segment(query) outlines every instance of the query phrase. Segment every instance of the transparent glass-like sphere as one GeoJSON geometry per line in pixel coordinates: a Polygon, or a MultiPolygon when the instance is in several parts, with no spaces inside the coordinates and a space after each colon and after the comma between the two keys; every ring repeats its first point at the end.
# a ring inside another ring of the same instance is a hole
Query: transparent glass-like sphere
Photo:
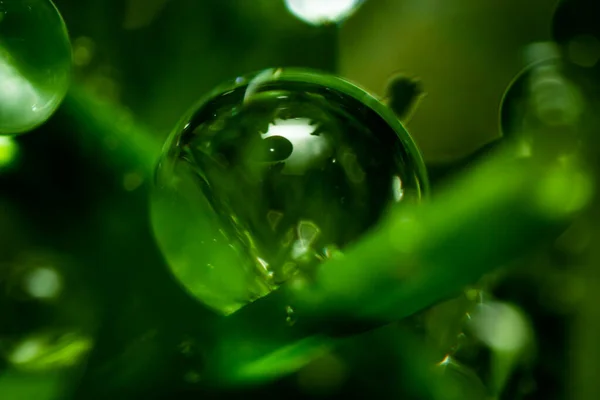
{"type": "Polygon", "coordinates": [[[217,311],[227,314],[268,293],[296,273],[310,274],[323,260],[331,257],[356,241],[377,222],[391,205],[400,202],[419,202],[427,190],[427,177],[419,151],[408,134],[390,110],[361,89],[339,78],[305,70],[279,69],[241,78],[218,89],[195,107],[170,136],[157,169],[156,185],[152,200],[152,220],[157,241],[174,275],[190,293],[217,311]]]}
{"type": "Polygon", "coordinates": [[[0,6],[0,136],[26,132],[45,122],[57,108],[63,99],[68,88],[71,68],[71,47],[66,28],[61,16],[50,0],[2,0],[0,6]]]}

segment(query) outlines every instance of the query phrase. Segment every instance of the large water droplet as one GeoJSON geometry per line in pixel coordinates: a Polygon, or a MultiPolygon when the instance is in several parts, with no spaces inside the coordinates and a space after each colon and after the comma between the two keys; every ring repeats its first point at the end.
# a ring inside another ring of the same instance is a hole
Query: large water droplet
{"type": "Polygon", "coordinates": [[[26,132],[45,122],[58,107],[65,95],[69,84],[71,65],[71,49],[66,27],[58,11],[50,0],[5,0],[0,2],[0,136],[26,132]]]}
{"type": "Polygon", "coordinates": [[[427,179],[419,152],[408,134],[389,109],[359,88],[336,77],[300,70],[268,70],[253,76],[241,78],[216,90],[183,119],[169,139],[158,167],[152,209],[155,235],[173,273],[187,290],[210,307],[227,314],[275,289],[280,284],[298,273],[310,273],[322,260],[330,257],[329,249],[343,249],[360,238],[396,202],[419,201],[427,187],[427,179]],[[398,179],[402,182],[402,196],[398,197],[398,179]]]}

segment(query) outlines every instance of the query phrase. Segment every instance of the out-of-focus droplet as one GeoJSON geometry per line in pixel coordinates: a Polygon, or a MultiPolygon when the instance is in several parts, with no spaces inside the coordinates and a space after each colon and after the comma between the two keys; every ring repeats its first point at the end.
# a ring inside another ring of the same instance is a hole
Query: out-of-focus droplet
{"type": "Polygon", "coordinates": [[[589,205],[595,192],[594,182],[588,172],[575,166],[553,166],[550,174],[541,181],[539,185],[537,205],[541,211],[548,213],[549,216],[559,218],[580,212],[589,205]]]}
{"type": "Polygon", "coordinates": [[[72,56],[74,65],[78,67],[83,67],[88,65],[91,61],[94,55],[95,47],[95,43],[90,38],[86,37],[80,37],[73,41],[73,54],[72,56]]]}
{"type": "Polygon", "coordinates": [[[324,259],[332,257],[332,249],[344,249],[377,223],[385,212],[396,203],[419,202],[427,188],[427,178],[420,154],[407,132],[388,108],[359,88],[339,78],[309,71],[272,69],[249,77],[243,77],[216,90],[187,115],[168,140],[158,167],[152,205],[152,219],[156,238],[174,274],[188,291],[206,304],[223,313],[230,313],[247,303],[265,295],[299,272],[309,274],[324,259]]]}
{"type": "Polygon", "coordinates": [[[352,15],[365,0],[329,0],[325,1],[321,0],[285,0],[286,6],[291,13],[298,18],[312,25],[320,25],[340,22],[346,19],[352,15]]]}
{"type": "Polygon", "coordinates": [[[521,310],[515,306],[507,303],[489,301],[478,306],[477,310],[472,313],[469,322],[469,327],[477,339],[488,346],[491,351],[490,364],[490,376],[489,381],[490,389],[495,395],[499,395],[504,389],[510,377],[514,372],[516,366],[525,362],[526,358],[533,351],[534,345],[533,329],[529,320],[521,310]]]}
{"type": "Polygon", "coordinates": [[[69,84],[71,68],[71,48],[66,28],[61,16],[50,0],[4,0],[0,4],[0,136],[26,132],[45,122],[58,107],[65,95],[69,84]]]}
{"type": "Polygon", "coordinates": [[[62,284],[62,280],[59,274],[54,269],[45,267],[37,268],[29,272],[25,278],[25,289],[32,297],[42,299],[51,299],[57,296],[60,292],[62,284]]]}
{"type": "Polygon", "coordinates": [[[20,370],[31,371],[35,371],[54,370],[76,366],[79,364],[92,347],[92,340],[87,336],[73,332],[57,332],[38,334],[26,338],[14,345],[10,350],[7,358],[11,365],[20,370]]]}

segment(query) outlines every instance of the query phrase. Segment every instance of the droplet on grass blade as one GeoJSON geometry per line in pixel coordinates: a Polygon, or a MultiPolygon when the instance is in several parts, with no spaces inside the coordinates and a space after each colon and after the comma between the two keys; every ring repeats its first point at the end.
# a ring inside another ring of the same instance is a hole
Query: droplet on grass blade
{"type": "Polygon", "coordinates": [[[216,90],[187,115],[168,140],[158,167],[152,209],[155,235],[166,259],[175,276],[190,293],[214,309],[227,314],[275,289],[278,285],[300,272],[308,275],[324,259],[331,257],[331,249],[341,249],[354,242],[377,222],[389,207],[396,203],[419,201],[427,189],[427,178],[419,152],[408,134],[390,110],[361,89],[338,78],[310,71],[274,69],[241,79],[216,90]]]}

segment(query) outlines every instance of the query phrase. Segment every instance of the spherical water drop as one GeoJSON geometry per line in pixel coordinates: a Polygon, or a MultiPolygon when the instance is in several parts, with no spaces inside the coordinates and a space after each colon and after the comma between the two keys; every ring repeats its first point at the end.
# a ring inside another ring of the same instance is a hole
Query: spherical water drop
{"type": "Polygon", "coordinates": [[[267,294],[291,277],[300,273],[308,276],[321,261],[331,257],[330,249],[342,249],[358,240],[393,204],[419,201],[427,188],[427,178],[420,154],[409,135],[389,109],[362,90],[339,78],[307,71],[278,69],[266,71],[234,82],[216,90],[187,115],[168,140],[158,167],[152,205],[153,226],[158,243],[172,271],[187,291],[214,309],[226,314],[233,312],[245,304],[267,294]],[[402,196],[397,195],[400,180],[402,196]]]}
{"type": "Polygon", "coordinates": [[[71,67],[71,48],[66,28],[61,16],[50,0],[5,0],[0,2],[0,136],[26,132],[44,123],[58,107],[65,95],[68,87],[71,67]]]}

